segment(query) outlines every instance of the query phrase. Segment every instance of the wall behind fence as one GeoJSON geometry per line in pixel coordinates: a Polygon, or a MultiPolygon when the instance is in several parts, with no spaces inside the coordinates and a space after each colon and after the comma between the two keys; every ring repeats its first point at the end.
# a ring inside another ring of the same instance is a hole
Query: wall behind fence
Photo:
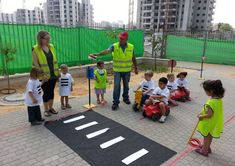
{"type": "MultiPolygon", "coordinates": [[[[70,28],[62,28],[54,26],[42,25],[34,25],[0,24],[0,35],[2,43],[10,43],[16,48],[17,52],[15,56],[15,60],[9,63],[9,70],[11,74],[20,73],[29,71],[32,65],[32,46],[36,44],[36,35],[38,31],[43,30],[48,31],[51,35],[51,43],[55,46],[59,63],[60,64],[64,63],[70,66],[74,66],[91,63],[91,60],[88,59],[88,55],[91,53],[102,51],[103,49],[107,49],[110,45],[118,40],[111,37],[107,34],[114,30],[100,30],[82,27],[70,28]]],[[[143,31],[139,30],[129,30],[129,42],[135,45],[135,53],[137,57],[142,56],[144,51],[143,42],[143,31]]],[[[103,57],[98,58],[107,61],[111,60],[111,54],[103,57]]],[[[3,56],[1,56],[0,67],[4,66],[3,65],[3,56]]],[[[114,31],[122,32],[121,28],[114,31]]]]}
{"type": "MultiPolygon", "coordinates": [[[[201,38],[195,39],[197,38],[184,37],[180,36],[168,35],[167,39],[166,58],[175,59],[181,61],[201,62],[201,59],[203,52],[204,38],[199,39],[201,38]]],[[[208,63],[220,64],[235,65],[235,41],[229,40],[216,40],[210,39],[207,41],[207,45],[205,55],[206,59],[205,62],[208,63]]]]}

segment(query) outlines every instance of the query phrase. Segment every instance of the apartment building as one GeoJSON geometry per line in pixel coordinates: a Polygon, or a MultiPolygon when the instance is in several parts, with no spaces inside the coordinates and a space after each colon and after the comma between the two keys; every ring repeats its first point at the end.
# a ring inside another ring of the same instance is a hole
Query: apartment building
{"type": "Polygon", "coordinates": [[[137,7],[137,27],[140,28],[147,30],[145,31],[150,31],[154,29],[158,30],[164,27],[165,30],[175,30],[184,31],[193,30],[198,31],[207,30],[211,28],[212,24],[212,18],[214,11],[215,0],[138,0],[137,7]]]}
{"type": "Polygon", "coordinates": [[[83,0],[80,2],[76,0],[47,0],[47,1],[43,6],[46,18],[46,23],[50,24],[63,26],[66,27],[81,25],[86,25],[90,26],[93,25],[93,18],[94,20],[93,13],[93,7],[90,2],[90,0],[83,0]]]}

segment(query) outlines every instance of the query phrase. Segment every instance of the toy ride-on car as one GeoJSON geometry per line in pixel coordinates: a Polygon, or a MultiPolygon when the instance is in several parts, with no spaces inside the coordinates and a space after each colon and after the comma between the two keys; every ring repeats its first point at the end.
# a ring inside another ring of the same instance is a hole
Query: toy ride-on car
{"type": "Polygon", "coordinates": [[[177,101],[185,102],[188,97],[186,93],[186,91],[184,87],[177,87],[179,88],[175,91],[173,96],[171,96],[171,99],[177,101]]]}
{"type": "Polygon", "coordinates": [[[142,95],[142,93],[143,95],[142,90],[133,91],[135,92],[135,100],[133,106],[133,110],[136,112],[140,111],[141,109],[140,110],[141,106],[142,95]]]}
{"type": "MultiPolygon", "coordinates": [[[[161,117],[162,116],[161,111],[159,105],[160,102],[158,100],[156,103],[148,106],[144,106],[143,115],[144,117],[148,117],[152,119],[154,121],[158,121],[161,117]]],[[[166,111],[165,115],[168,116],[170,113],[170,108],[168,105],[165,107],[166,111]]]]}

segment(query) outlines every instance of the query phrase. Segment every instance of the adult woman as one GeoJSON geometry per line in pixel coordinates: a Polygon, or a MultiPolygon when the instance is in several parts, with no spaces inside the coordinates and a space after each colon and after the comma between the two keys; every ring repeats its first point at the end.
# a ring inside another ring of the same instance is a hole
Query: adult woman
{"type": "Polygon", "coordinates": [[[54,90],[56,83],[57,80],[59,76],[59,71],[57,59],[55,51],[55,49],[51,43],[50,45],[50,34],[46,31],[39,31],[37,35],[37,44],[33,46],[32,54],[33,58],[33,66],[37,68],[41,71],[40,78],[38,79],[43,80],[48,80],[42,85],[43,93],[43,100],[45,112],[44,113],[45,116],[51,116],[51,112],[53,114],[57,114],[58,112],[53,108],[54,94],[54,90]]]}

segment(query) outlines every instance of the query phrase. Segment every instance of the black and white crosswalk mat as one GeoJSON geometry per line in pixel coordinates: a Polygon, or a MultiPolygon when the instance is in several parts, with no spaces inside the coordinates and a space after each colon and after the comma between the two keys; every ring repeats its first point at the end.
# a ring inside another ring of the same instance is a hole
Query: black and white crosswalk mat
{"type": "Polygon", "coordinates": [[[68,146],[72,149],[91,165],[94,166],[123,166],[127,165],[132,166],[156,166],[161,164],[177,153],[151,140],[128,128],[116,122],[93,111],[89,111],[87,112],[81,113],[56,121],[50,123],[46,123],[45,126],[68,146]]]}

